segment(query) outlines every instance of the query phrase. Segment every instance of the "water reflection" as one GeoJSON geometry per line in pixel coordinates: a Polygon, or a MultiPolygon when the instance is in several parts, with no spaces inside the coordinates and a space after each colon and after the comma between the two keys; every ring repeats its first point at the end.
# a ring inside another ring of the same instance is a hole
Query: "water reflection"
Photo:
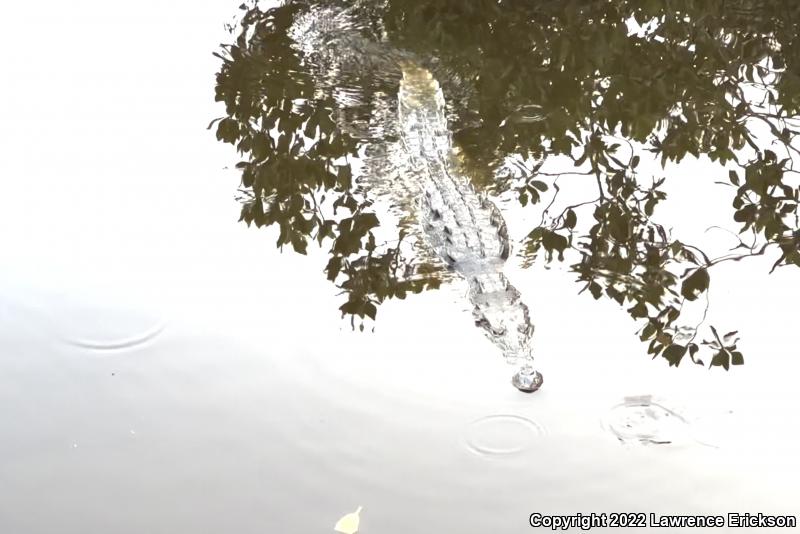
{"type": "MultiPolygon", "coordinates": [[[[800,7],[776,1],[681,2],[676,6],[618,0],[611,2],[423,2],[362,0],[334,2],[296,1],[268,10],[246,5],[235,41],[223,47],[216,88],[217,99],[225,103],[226,115],[213,123],[218,139],[234,145],[242,157],[243,222],[279,228],[278,244],[304,254],[310,240],[328,248],[327,278],[346,291],[347,300],[339,309],[353,319],[375,318],[381,302],[438,287],[463,261],[436,248],[453,228],[445,225],[439,239],[424,230],[438,212],[423,201],[409,178],[408,158],[399,147],[410,128],[436,130],[437,124],[404,125],[397,112],[404,66],[426,73],[441,89],[441,110],[447,135],[427,138],[430,153],[441,154],[446,175],[467,179],[485,197],[513,195],[525,209],[541,209],[541,223],[531,229],[520,248],[527,262],[567,261],[583,292],[619,303],[637,323],[648,353],[676,366],[688,356],[693,363],[727,368],[744,362],[736,330],[727,332],[690,317],[689,310],[706,309],[714,265],[760,255],[774,258],[773,268],[800,264],[799,174],[792,166],[797,155],[800,99],[800,41],[793,29],[800,20],[800,7]],[[673,235],[655,216],[666,198],[665,179],[656,164],[680,163],[687,155],[717,162],[720,198],[708,198],[709,206],[734,191],[732,220],[739,244],[727,254],[715,255],[673,235]],[[585,193],[579,202],[563,200],[566,176],[585,193]],[[436,139],[453,139],[453,152],[436,139]]],[[[463,252],[481,248],[465,237],[463,252]]]]}

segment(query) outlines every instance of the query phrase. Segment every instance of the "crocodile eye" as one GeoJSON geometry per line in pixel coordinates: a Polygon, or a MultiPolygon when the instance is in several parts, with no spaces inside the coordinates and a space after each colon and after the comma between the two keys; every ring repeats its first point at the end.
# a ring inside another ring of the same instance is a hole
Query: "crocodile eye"
{"type": "Polygon", "coordinates": [[[501,336],[505,335],[506,331],[507,331],[506,328],[495,328],[493,327],[489,330],[496,336],[501,336]]]}

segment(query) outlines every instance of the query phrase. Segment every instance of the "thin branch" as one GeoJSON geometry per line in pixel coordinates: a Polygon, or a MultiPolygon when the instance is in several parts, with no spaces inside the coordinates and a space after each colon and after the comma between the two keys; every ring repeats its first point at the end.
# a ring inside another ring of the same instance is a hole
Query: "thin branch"
{"type": "Polygon", "coordinates": [[[708,268],[714,265],[727,261],[739,261],[743,259],[751,257],[760,256],[764,254],[769,246],[776,243],[769,242],[765,244],[756,252],[752,252],[748,254],[734,255],[724,256],[713,260],[707,263],[705,267],[708,268]]]}

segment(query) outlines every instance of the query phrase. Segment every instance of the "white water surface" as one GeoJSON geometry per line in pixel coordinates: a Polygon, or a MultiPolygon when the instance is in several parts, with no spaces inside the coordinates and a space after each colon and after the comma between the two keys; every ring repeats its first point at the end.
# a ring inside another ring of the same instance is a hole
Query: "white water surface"
{"type": "MultiPolygon", "coordinates": [[[[464,286],[456,285],[380,307],[375,333],[355,333],[337,315],[341,297],[321,273],[326,258],[277,253],[273,231],[249,229],[237,222],[235,153],[204,127],[223,111],[213,101],[216,45],[230,38],[223,28],[239,2],[142,1],[123,5],[89,1],[14,3],[3,7],[0,196],[0,533],[16,534],[332,532],[338,518],[362,505],[360,533],[527,533],[530,513],[651,512],[659,514],[764,513],[799,515],[798,412],[796,314],[800,274],[787,268],[768,276],[768,258],[715,266],[711,291],[714,319],[740,329],[746,365],[727,372],[683,365],[677,371],[647,357],[625,312],[581,294],[564,269],[508,269],[532,310],[536,363],[546,379],[541,391],[525,396],[508,383],[513,371],[472,323],[464,286]],[[649,429],[645,439],[628,428],[649,429]]],[[[691,162],[665,171],[674,177],[670,197],[657,216],[687,238],[727,239],[701,230],[730,218],[729,199],[710,212],[706,196],[688,195],[702,179],[709,194],[720,195],[709,176],[719,169],[691,162]]],[[[530,221],[522,215],[508,217],[511,237],[525,234],[530,221]]]]}

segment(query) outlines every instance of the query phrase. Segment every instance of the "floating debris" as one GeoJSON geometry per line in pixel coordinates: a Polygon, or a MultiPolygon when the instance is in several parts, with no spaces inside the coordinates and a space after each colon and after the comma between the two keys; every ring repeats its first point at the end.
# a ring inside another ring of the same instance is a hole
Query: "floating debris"
{"type": "Polygon", "coordinates": [[[360,521],[360,513],[362,509],[362,506],[358,506],[357,511],[347,514],[338,520],[334,527],[334,531],[344,534],[355,534],[358,532],[360,521]]]}

